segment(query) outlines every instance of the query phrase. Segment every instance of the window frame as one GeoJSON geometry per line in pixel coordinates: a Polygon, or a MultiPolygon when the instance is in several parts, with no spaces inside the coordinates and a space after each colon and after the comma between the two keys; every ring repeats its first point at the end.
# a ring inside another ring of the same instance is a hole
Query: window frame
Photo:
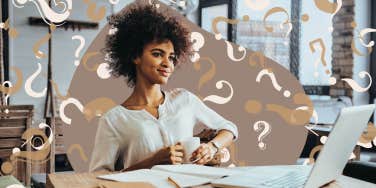
{"type": "MultiPolygon", "coordinates": [[[[0,75],[1,76],[3,76],[4,80],[4,81],[9,80],[9,38],[8,33],[6,30],[2,30],[3,48],[2,52],[3,56],[3,62],[4,62],[3,66],[4,71],[4,75],[0,75]]],[[[9,2],[7,1],[2,1],[1,4],[1,9],[2,13],[1,18],[3,19],[0,21],[4,23],[8,18],[9,16],[9,2]]]]}
{"type": "MultiPolygon", "coordinates": [[[[235,18],[233,8],[234,10],[234,3],[232,3],[236,1],[232,0],[200,0],[199,5],[199,26],[202,27],[202,9],[212,7],[212,6],[223,5],[225,4],[228,5],[228,13],[227,18],[231,19],[235,18]]],[[[231,24],[227,24],[227,37],[228,41],[234,41],[233,28],[234,28],[231,24]]]]}

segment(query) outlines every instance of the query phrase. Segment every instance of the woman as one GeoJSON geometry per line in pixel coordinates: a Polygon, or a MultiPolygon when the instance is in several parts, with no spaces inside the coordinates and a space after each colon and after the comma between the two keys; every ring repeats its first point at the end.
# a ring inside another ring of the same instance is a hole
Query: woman
{"type": "Polygon", "coordinates": [[[108,54],[113,76],[126,76],[129,86],[134,88],[133,92],[122,104],[115,107],[102,116],[99,123],[90,165],[90,171],[102,170],[115,171],[115,162],[120,161],[122,169],[126,171],[151,167],[160,164],[181,164],[183,160],[183,149],[179,141],[185,138],[193,136],[193,129],[196,123],[201,122],[210,128],[218,131],[216,137],[207,144],[202,144],[193,154],[190,160],[198,164],[205,164],[210,161],[218,150],[231,144],[238,134],[236,126],[219,115],[204,104],[200,99],[190,92],[184,89],[175,89],[171,91],[162,91],[160,86],[167,83],[169,78],[180,61],[184,61],[187,56],[191,54],[191,43],[189,39],[189,31],[180,24],[174,18],[170,18],[158,12],[155,7],[144,5],[134,5],[127,10],[111,17],[109,23],[113,26],[112,33],[108,36],[105,49],[108,54]]]}

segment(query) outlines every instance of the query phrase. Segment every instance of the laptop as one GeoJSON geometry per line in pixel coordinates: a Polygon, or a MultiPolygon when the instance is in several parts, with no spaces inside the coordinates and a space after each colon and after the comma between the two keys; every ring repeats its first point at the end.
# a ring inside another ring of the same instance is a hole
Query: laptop
{"type": "Polygon", "coordinates": [[[362,133],[366,128],[369,120],[375,109],[375,104],[370,105],[366,105],[343,108],[340,113],[331,132],[318,157],[314,165],[305,166],[301,165],[269,166],[262,166],[249,168],[244,174],[231,176],[222,179],[218,179],[211,182],[214,187],[230,187],[234,188],[255,187],[293,187],[316,188],[329,183],[337,179],[341,174],[356,144],[362,133]]]}

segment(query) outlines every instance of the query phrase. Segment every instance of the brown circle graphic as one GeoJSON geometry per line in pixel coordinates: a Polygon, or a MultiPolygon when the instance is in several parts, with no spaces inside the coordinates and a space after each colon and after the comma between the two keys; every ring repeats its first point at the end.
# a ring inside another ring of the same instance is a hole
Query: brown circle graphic
{"type": "Polygon", "coordinates": [[[5,174],[11,174],[13,170],[13,166],[11,162],[7,161],[8,162],[4,162],[1,166],[1,171],[5,174]]]}
{"type": "MultiPolygon", "coordinates": [[[[311,102],[304,92],[299,82],[291,73],[276,62],[262,55],[262,53],[244,49],[239,46],[221,39],[217,40],[214,34],[205,31],[173,10],[160,3],[159,10],[177,17],[180,21],[198,35],[203,35],[204,43],[197,53],[201,57],[195,62],[188,62],[177,69],[164,89],[168,90],[174,88],[185,88],[203,99],[205,104],[227,119],[235,123],[239,131],[239,137],[233,146],[229,147],[231,158],[229,164],[246,165],[295,164],[305,143],[307,132],[304,126],[308,121],[313,109],[311,102]],[[254,124],[260,121],[266,121],[272,128],[269,134],[263,136],[264,149],[259,148],[259,139],[261,132],[254,131],[254,124]],[[246,101],[254,101],[251,105],[246,101]],[[219,99],[225,103],[220,104],[219,99]]],[[[105,54],[100,53],[105,43],[105,38],[111,28],[106,25],[91,44],[85,54],[97,54],[85,59],[86,63],[81,63],[74,75],[70,85],[69,92],[77,103],[71,103],[64,108],[63,114],[72,121],[64,126],[64,143],[67,150],[69,159],[76,172],[82,172],[87,171],[94,142],[99,117],[114,105],[122,103],[130,94],[132,90],[128,88],[124,78],[113,78],[103,79],[99,77],[96,68],[105,61],[105,54]]]]}
{"type": "Polygon", "coordinates": [[[309,19],[309,15],[307,14],[303,14],[301,17],[301,18],[303,22],[307,22],[309,19]]]}

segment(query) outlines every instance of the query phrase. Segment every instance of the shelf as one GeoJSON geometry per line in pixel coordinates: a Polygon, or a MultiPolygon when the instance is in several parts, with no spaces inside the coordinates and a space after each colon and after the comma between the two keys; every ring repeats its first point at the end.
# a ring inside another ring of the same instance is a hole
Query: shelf
{"type": "MultiPolygon", "coordinates": [[[[99,25],[97,22],[78,21],[76,20],[67,20],[59,27],[63,27],[66,31],[67,30],[70,28],[74,31],[76,29],[78,29],[80,31],[82,29],[98,29],[99,25]]],[[[42,18],[38,17],[30,17],[28,18],[29,22],[29,25],[36,26],[42,26],[46,27],[50,26],[46,24],[42,18]]]]}

